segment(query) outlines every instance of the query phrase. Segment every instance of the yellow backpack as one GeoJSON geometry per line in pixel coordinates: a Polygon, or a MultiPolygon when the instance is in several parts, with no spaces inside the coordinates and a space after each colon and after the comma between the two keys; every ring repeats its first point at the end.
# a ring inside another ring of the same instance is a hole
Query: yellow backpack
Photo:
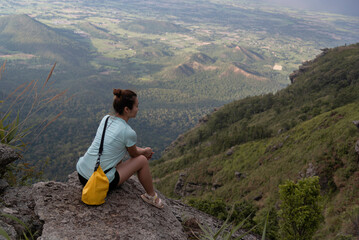
{"type": "Polygon", "coordinates": [[[85,204],[90,205],[100,205],[104,203],[109,189],[109,181],[107,177],[102,169],[100,165],[100,158],[102,154],[103,149],[103,145],[105,133],[106,128],[109,117],[108,117],[105,122],[104,128],[101,140],[101,142],[99,150],[99,154],[95,167],[94,172],[91,176],[89,180],[87,182],[82,191],[82,200],[85,204]]]}

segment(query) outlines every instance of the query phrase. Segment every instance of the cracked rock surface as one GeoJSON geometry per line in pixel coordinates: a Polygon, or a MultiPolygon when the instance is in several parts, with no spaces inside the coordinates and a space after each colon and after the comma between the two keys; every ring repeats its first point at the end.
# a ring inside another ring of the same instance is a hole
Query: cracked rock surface
{"type": "Polygon", "coordinates": [[[64,239],[142,239],[150,240],[161,239],[187,239],[186,235],[181,224],[174,215],[169,206],[165,206],[164,209],[158,209],[144,202],[140,197],[144,190],[137,180],[133,177],[127,181],[119,188],[109,193],[106,199],[106,203],[100,206],[87,206],[81,202],[81,186],[77,179],[77,173],[71,174],[67,183],[53,182],[42,182],[36,183],[33,187],[33,196],[35,203],[35,212],[44,223],[41,240],[64,239]]]}

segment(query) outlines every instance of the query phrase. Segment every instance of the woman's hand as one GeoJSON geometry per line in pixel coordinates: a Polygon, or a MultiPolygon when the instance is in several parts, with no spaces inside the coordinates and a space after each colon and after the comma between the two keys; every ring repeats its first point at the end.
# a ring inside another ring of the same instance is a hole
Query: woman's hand
{"type": "Polygon", "coordinates": [[[152,156],[154,153],[150,147],[146,147],[144,150],[144,154],[143,154],[149,161],[152,157],[152,156]]]}
{"type": "Polygon", "coordinates": [[[150,147],[142,148],[138,147],[135,145],[131,147],[127,147],[127,150],[129,154],[132,158],[136,157],[140,155],[144,155],[149,161],[152,157],[152,156],[154,153],[150,147]]]}

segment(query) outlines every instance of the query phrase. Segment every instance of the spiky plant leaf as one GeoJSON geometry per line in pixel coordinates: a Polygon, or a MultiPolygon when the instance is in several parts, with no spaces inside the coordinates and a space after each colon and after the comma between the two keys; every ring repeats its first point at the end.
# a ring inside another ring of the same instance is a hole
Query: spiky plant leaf
{"type": "Polygon", "coordinates": [[[2,236],[7,240],[11,240],[11,239],[4,229],[3,230],[0,226],[0,236],[2,236]]]}

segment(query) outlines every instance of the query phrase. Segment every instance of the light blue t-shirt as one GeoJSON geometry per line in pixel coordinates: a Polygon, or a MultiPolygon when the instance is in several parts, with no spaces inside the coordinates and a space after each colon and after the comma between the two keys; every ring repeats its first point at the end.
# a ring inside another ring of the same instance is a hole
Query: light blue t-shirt
{"type": "MultiPolygon", "coordinates": [[[[113,116],[110,116],[107,124],[107,128],[105,134],[103,148],[103,152],[100,159],[100,165],[104,172],[106,169],[114,168],[106,173],[110,183],[114,178],[116,170],[116,166],[124,157],[127,151],[126,147],[131,147],[135,145],[137,140],[137,136],[135,131],[121,118],[113,116]]],[[[95,165],[97,160],[102,135],[105,121],[109,115],[106,115],[102,120],[99,126],[95,137],[91,145],[83,157],[80,157],[77,163],[76,168],[80,175],[87,179],[93,174],[95,165]]]]}

